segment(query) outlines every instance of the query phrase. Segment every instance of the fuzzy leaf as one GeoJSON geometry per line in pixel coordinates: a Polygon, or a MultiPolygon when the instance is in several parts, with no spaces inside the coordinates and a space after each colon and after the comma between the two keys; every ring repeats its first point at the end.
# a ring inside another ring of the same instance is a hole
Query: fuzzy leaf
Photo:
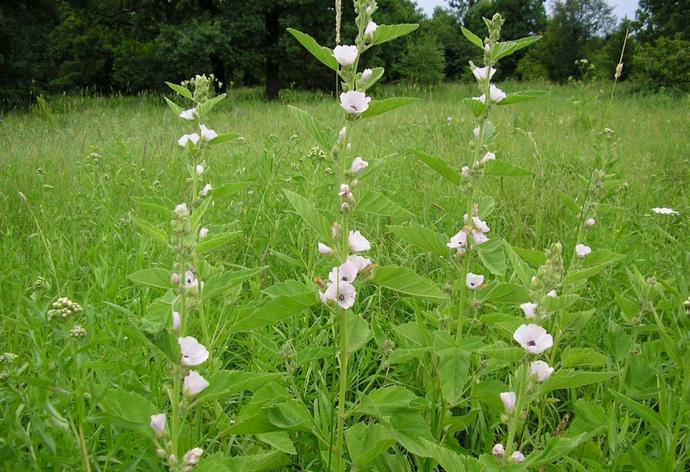
{"type": "Polygon", "coordinates": [[[166,81],[165,84],[178,94],[190,100],[194,99],[191,92],[188,88],[178,84],[171,83],[166,81]]]}
{"type": "Polygon", "coordinates": [[[443,256],[450,254],[450,250],[446,245],[449,239],[445,234],[439,233],[429,229],[414,225],[399,226],[393,225],[388,225],[388,230],[392,232],[396,237],[416,246],[424,251],[443,256]]]}
{"type": "Polygon", "coordinates": [[[374,33],[372,44],[375,45],[379,45],[406,35],[420,28],[418,24],[396,24],[394,25],[379,25],[374,33]]]}
{"type": "Polygon", "coordinates": [[[465,27],[461,26],[461,29],[462,33],[465,37],[467,39],[473,44],[479,48],[483,50],[484,46],[483,42],[480,37],[476,35],[465,27]]]}
{"type": "Polygon", "coordinates": [[[335,138],[333,132],[324,127],[324,126],[309,113],[295,106],[289,105],[289,109],[295,117],[325,151],[330,151],[334,144],[335,138]]]}
{"type": "Polygon", "coordinates": [[[370,118],[387,112],[410,104],[415,103],[419,99],[411,97],[392,97],[387,99],[374,101],[371,102],[369,107],[365,112],[361,114],[361,118],[370,118]]]}
{"type": "Polygon", "coordinates": [[[428,166],[451,183],[455,185],[459,185],[461,180],[460,174],[454,169],[443,159],[426,153],[420,150],[412,150],[413,154],[428,166]]]}
{"type": "Polygon", "coordinates": [[[373,273],[372,282],[382,287],[407,295],[438,301],[447,301],[448,295],[440,289],[430,280],[417,274],[408,268],[395,266],[386,266],[376,268],[373,273]]]}
{"type": "Polygon", "coordinates": [[[317,59],[332,70],[337,72],[339,68],[336,60],[331,49],[319,45],[315,39],[309,35],[293,28],[287,28],[287,31],[294,36],[307,51],[308,51],[317,59]]]}

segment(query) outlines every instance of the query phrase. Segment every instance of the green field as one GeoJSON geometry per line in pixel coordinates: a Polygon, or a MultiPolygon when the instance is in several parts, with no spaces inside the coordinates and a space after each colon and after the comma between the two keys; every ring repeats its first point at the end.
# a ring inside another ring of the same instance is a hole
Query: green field
{"type": "MultiPolygon", "coordinates": [[[[156,95],[133,97],[56,97],[29,111],[6,114],[0,124],[0,321],[3,351],[18,357],[2,357],[0,389],[0,470],[83,470],[87,461],[93,470],[160,470],[148,422],[150,401],[158,412],[167,409],[170,365],[144,334],[161,318],[151,304],[166,291],[134,284],[127,275],[151,268],[173,269],[175,254],[143,233],[133,218],[141,218],[167,233],[174,206],[189,199],[188,162],[176,140],[189,129],[156,95]],[[50,305],[63,295],[84,306],[77,320],[48,320],[50,305]],[[84,339],[69,336],[75,321],[87,331],[84,339]]],[[[517,436],[532,470],[551,463],[554,470],[686,470],[690,463],[689,313],[683,304],[690,294],[690,101],[687,96],[635,96],[620,88],[611,101],[611,83],[552,85],[503,82],[504,91],[545,88],[549,95],[492,112],[498,134],[492,146],[498,159],[529,171],[528,175],[484,178],[474,194],[493,210],[485,215],[492,239],[504,240],[532,272],[543,262],[543,251],[560,240],[567,269],[580,234],[607,265],[578,282],[556,353],[547,357],[558,372],[572,369],[591,375],[582,386],[553,386],[538,397],[517,436]],[[595,227],[579,233],[578,208],[589,194],[594,170],[609,162],[597,206],[595,227]],[[654,215],[652,207],[673,207],[680,215],[654,215]]],[[[295,211],[284,191],[303,196],[333,221],[339,210],[337,166],[293,116],[287,104],[307,110],[334,132],[343,124],[334,97],[286,91],[280,103],[264,103],[256,90],[240,89],[214,110],[206,124],[219,131],[237,131],[243,139],[208,148],[205,177],[217,188],[232,183],[202,217],[211,234],[237,232],[231,242],[208,252],[201,273],[263,268],[204,304],[187,327],[212,352],[203,375],[232,370],[257,373],[253,384],[190,409],[180,448],[203,447],[208,458],[194,470],[326,470],[337,401],[336,323],[326,306],[313,302],[317,292],[316,277],[326,278],[334,262],[315,251],[319,236],[295,211]],[[255,311],[289,293],[294,304],[255,311]],[[221,457],[252,457],[222,464],[221,457]],[[247,420],[245,429],[233,427],[238,418],[247,420]],[[259,412],[248,421],[247,404],[259,412]]],[[[443,158],[455,169],[472,162],[468,149],[475,120],[461,100],[476,93],[473,86],[451,85],[428,89],[392,87],[375,90],[374,99],[390,94],[418,97],[418,102],[361,123],[353,133],[354,152],[371,163],[355,195],[376,191],[388,200],[352,214],[351,223],[372,242],[367,256],[380,266],[404,266],[427,278],[448,297],[444,301],[410,296],[378,284],[359,285],[356,312],[369,324],[371,337],[352,355],[346,396],[355,413],[376,389],[403,387],[415,400],[387,399],[381,404],[413,411],[417,420],[398,428],[370,411],[348,417],[345,428],[377,422],[386,425],[346,444],[354,470],[432,470],[445,460],[444,470],[480,470],[456,457],[478,458],[503,437],[501,393],[506,390],[515,366],[513,332],[524,316],[512,298],[468,305],[461,345],[463,366],[455,366],[457,402],[439,404],[433,363],[438,341],[423,344],[427,333],[455,332],[460,280],[455,258],[430,253],[400,237],[393,227],[418,225],[449,237],[460,229],[469,197],[417,159],[414,148],[443,158]],[[453,459],[427,458],[416,440],[429,432],[453,459]],[[367,463],[356,448],[382,446],[381,456],[367,463]]],[[[472,272],[485,274],[489,284],[521,285],[520,265],[502,251],[503,274],[490,274],[477,257],[470,258],[472,272]]]]}

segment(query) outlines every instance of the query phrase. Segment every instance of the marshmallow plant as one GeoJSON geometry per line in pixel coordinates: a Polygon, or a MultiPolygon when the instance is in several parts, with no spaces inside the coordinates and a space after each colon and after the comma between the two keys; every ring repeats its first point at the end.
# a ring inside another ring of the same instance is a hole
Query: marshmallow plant
{"type": "MultiPolygon", "coordinates": [[[[203,395],[211,388],[222,394],[222,387],[228,385],[230,373],[216,370],[219,363],[210,353],[219,336],[208,323],[207,310],[214,305],[209,302],[235,288],[258,271],[223,272],[214,268],[205,258],[209,252],[230,242],[239,232],[216,232],[202,223],[202,219],[215,200],[227,194],[227,186],[214,187],[209,177],[212,164],[208,157],[208,147],[238,138],[235,133],[219,134],[209,125],[208,116],[212,109],[225,98],[225,94],[214,96],[214,78],[199,74],[181,85],[167,84],[188,104],[185,108],[166,98],[167,103],[177,118],[188,128],[174,143],[175,152],[182,156],[187,172],[188,193],[181,198],[172,211],[160,204],[160,200],[138,199],[143,211],[148,211],[171,218],[170,233],[137,216],[134,220],[141,232],[171,250],[174,255],[173,270],[158,268],[146,269],[130,274],[129,278],[138,285],[165,291],[164,295],[151,303],[145,311],[141,326],[144,337],[167,358],[169,377],[160,387],[166,394],[168,407],[154,408],[151,402],[128,391],[128,403],[138,403],[141,411],[150,409],[150,427],[157,454],[170,470],[189,471],[203,458],[203,449],[198,447],[204,426],[199,414],[195,412],[206,399],[203,395]]],[[[128,411],[132,405],[118,405],[121,411],[128,411]]],[[[112,403],[106,403],[106,412],[113,408],[112,403]]]]}

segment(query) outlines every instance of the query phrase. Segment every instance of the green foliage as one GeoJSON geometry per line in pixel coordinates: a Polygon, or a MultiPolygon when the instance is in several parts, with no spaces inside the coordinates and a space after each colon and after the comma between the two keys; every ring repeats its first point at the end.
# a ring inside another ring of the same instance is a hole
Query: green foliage
{"type": "Polygon", "coordinates": [[[661,37],[649,43],[640,45],[637,49],[633,58],[634,79],[640,86],[649,90],[667,90],[686,91],[690,90],[690,40],[685,40],[678,38],[669,38],[661,37]]]}
{"type": "Polygon", "coordinates": [[[416,41],[408,45],[402,60],[400,72],[402,76],[413,83],[425,85],[441,83],[445,76],[445,59],[444,50],[441,43],[436,37],[429,35],[418,36],[416,41]]]}

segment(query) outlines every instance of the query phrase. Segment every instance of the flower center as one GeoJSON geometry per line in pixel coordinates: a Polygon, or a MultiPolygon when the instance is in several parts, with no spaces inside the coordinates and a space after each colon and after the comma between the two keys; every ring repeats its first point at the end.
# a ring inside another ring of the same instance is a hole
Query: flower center
{"type": "Polygon", "coordinates": [[[338,296],[338,300],[340,301],[344,301],[345,300],[345,296],[341,294],[341,295],[338,296]]]}
{"type": "Polygon", "coordinates": [[[532,340],[531,340],[527,342],[527,346],[534,347],[536,346],[536,341],[532,340]]]}

